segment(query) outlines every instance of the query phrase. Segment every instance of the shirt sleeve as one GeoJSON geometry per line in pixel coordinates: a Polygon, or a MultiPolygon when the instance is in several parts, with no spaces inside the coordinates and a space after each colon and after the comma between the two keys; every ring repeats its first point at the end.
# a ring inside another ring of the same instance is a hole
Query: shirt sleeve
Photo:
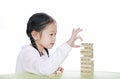
{"type": "Polygon", "coordinates": [[[29,54],[28,52],[25,56],[24,54],[23,66],[24,70],[30,72],[32,72],[38,74],[48,75],[48,76],[52,74],[53,72],[57,70],[57,68],[61,65],[59,64],[63,64],[62,63],[68,55],[72,48],[73,47],[71,47],[66,43],[63,44],[57,48],[55,52],[47,59],[44,59],[41,57],[40,56],[37,52],[36,54],[36,51],[33,52],[29,51],[29,54]]]}

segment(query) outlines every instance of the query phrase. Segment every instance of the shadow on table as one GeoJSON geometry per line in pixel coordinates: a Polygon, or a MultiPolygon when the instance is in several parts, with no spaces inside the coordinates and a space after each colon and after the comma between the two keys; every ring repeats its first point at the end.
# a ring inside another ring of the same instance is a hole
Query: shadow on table
{"type": "Polygon", "coordinates": [[[10,74],[0,75],[0,79],[60,79],[61,77],[61,75],[53,75],[49,76],[39,75],[31,73],[16,73],[14,74],[10,74]]]}

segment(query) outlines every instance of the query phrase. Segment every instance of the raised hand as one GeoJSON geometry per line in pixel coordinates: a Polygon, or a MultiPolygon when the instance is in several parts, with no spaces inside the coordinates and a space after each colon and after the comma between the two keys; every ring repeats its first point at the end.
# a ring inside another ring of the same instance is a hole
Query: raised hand
{"type": "Polygon", "coordinates": [[[81,39],[79,40],[83,41],[82,37],[76,35],[78,34],[78,33],[82,31],[82,29],[78,28],[77,29],[73,29],[72,34],[70,38],[67,42],[70,46],[76,48],[80,47],[80,45],[75,45],[75,41],[78,39],[81,39]]]}

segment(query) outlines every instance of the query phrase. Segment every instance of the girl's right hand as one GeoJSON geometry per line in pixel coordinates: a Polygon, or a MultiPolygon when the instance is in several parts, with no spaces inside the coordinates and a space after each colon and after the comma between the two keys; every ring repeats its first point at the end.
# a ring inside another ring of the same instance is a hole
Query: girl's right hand
{"type": "Polygon", "coordinates": [[[82,37],[76,35],[78,34],[78,33],[82,31],[82,29],[78,28],[77,29],[73,29],[72,34],[70,38],[67,42],[70,46],[76,48],[80,47],[80,45],[75,45],[75,41],[78,39],[81,39],[79,40],[83,41],[82,37]]]}

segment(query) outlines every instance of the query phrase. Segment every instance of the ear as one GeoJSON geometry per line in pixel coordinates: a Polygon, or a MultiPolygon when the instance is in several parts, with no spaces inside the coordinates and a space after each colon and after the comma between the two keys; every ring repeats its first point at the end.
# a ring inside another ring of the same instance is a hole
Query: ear
{"type": "Polygon", "coordinates": [[[31,33],[32,37],[35,39],[33,40],[38,40],[40,37],[39,32],[33,30],[31,33]]]}

